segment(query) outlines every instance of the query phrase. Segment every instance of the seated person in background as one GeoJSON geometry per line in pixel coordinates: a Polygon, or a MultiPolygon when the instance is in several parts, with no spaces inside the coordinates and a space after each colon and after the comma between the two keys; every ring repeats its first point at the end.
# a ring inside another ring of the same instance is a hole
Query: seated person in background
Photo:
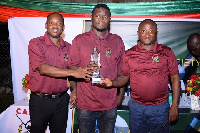
{"type": "Polygon", "coordinates": [[[192,53],[192,54],[196,59],[200,60],[200,34],[198,33],[194,33],[190,35],[187,41],[187,48],[190,53],[192,53]]]}
{"type": "Polygon", "coordinates": [[[187,48],[190,53],[189,53],[185,59],[185,61],[188,63],[181,65],[183,66],[179,66],[179,72],[181,77],[181,81],[182,79],[185,85],[186,84],[188,79],[193,75],[197,73],[197,69],[199,65],[200,53],[200,46],[199,48],[200,42],[200,34],[198,33],[194,33],[190,35],[187,40],[187,48]]]}

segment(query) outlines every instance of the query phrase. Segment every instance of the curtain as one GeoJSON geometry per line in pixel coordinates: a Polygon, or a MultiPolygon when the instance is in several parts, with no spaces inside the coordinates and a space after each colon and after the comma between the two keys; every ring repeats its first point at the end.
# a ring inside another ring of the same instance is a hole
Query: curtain
{"type": "MultiPolygon", "coordinates": [[[[117,3],[106,3],[110,9],[112,14],[112,17],[127,18],[183,18],[200,18],[200,0],[175,0],[177,1],[153,2],[139,2],[117,3]]],[[[1,0],[0,3],[0,21],[7,22],[8,19],[14,17],[45,17],[51,12],[59,12],[65,17],[79,17],[83,18],[86,17],[90,17],[93,7],[98,3],[75,3],[59,2],[43,0],[1,0]]]]}

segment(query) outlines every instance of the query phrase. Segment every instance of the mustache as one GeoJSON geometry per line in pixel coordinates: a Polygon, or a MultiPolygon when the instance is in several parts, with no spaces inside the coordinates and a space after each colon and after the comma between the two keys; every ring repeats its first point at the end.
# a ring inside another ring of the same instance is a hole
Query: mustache
{"type": "Polygon", "coordinates": [[[143,39],[152,39],[152,37],[143,37],[143,39]]]}
{"type": "Polygon", "coordinates": [[[54,27],[50,29],[53,29],[51,30],[57,29],[55,30],[59,30],[59,28],[54,27]]]}

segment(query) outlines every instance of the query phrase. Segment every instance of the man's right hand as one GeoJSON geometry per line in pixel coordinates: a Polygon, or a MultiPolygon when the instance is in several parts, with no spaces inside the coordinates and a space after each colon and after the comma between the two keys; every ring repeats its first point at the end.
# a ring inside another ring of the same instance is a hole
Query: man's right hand
{"type": "Polygon", "coordinates": [[[77,78],[82,78],[86,80],[90,80],[91,77],[92,79],[93,71],[91,71],[91,69],[87,67],[85,68],[79,67],[76,69],[74,69],[75,73],[74,77],[77,78]]]}

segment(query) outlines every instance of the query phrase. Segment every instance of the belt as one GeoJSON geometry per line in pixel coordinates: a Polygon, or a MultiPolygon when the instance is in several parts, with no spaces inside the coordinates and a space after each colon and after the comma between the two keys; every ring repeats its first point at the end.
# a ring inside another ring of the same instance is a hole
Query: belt
{"type": "Polygon", "coordinates": [[[32,92],[30,93],[44,98],[54,98],[52,99],[58,98],[65,94],[66,92],[67,94],[67,90],[64,91],[59,93],[53,94],[49,94],[36,92],[32,92]]]}

